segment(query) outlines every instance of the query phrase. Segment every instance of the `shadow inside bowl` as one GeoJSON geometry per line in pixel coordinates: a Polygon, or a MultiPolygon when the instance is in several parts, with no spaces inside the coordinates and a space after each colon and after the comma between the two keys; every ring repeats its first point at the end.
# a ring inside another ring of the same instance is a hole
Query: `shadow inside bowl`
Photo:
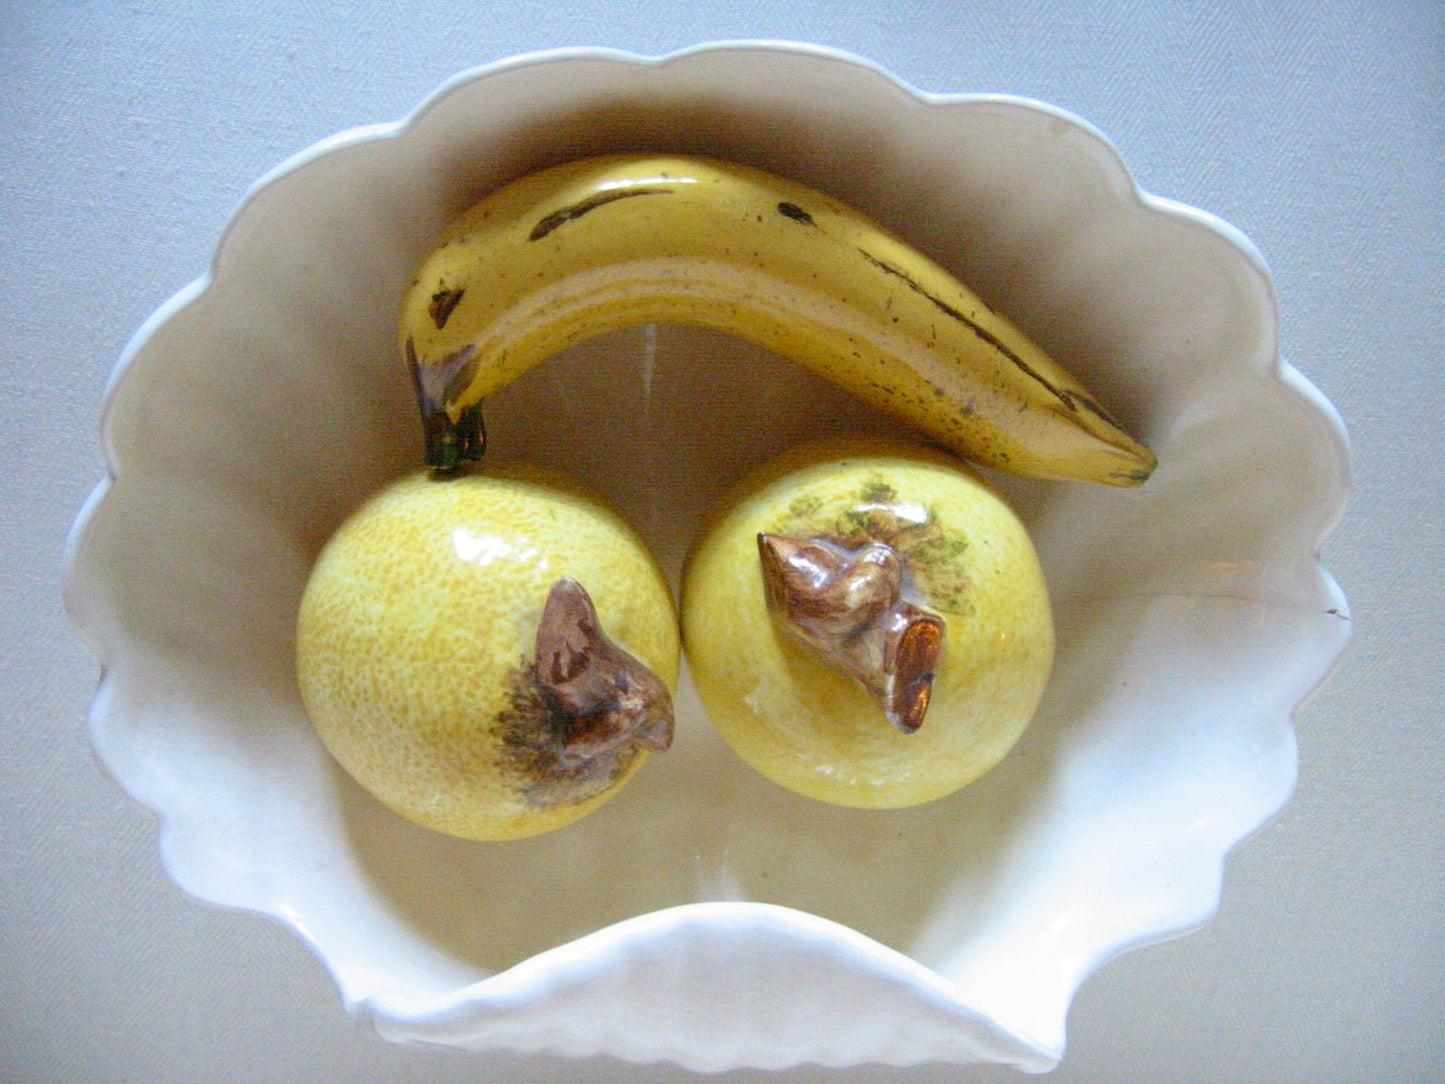
{"type": "Polygon", "coordinates": [[[1015,772],[993,794],[942,802],[915,810],[875,812],[838,809],[799,798],[752,773],[698,718],[689,716],[680,735],[690,750],[654,758],[618,796],[584,820],[541,836],[499,844],[453,839],[407,823],[367,795],[337,768],[333,772],[346,834],[357,865],[393,920],[456,962],[484,977],[617,921],[693,901],[747,900],[788,906],[843,923],[890,946],[907,952],[927,927],[939,900],[955,882],[984,883],[1011,846],[1010,837],[1027,819],[1031,786],[1040,782],[1015,772]]]}

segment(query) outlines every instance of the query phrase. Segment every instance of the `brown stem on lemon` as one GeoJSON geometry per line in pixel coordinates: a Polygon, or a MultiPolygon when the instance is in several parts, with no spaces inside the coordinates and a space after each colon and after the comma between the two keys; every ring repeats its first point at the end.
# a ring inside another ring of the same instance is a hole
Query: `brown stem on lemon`
{"type": "Polygon", "coordinates": [[[537,679],[564,714],[558,759],[561,766],[569,769],[634,744],[655,751],[667,750],[673,738],[673,714],[671,696],[664,682],[640,661],[609,639],[603,632],[591,598],[579,582],[566,577],[555,582],[550,589],[537,632],[534,665],[537,679]]]}
{"type": "Polygon", "coordinates": [[[879,703],[888,721],[906,734],[919,728],[929,705],[936,661],[943,645],[944,620],[903,599],[904,565],[895,548],[875,541],[852,553],[824,542],[760,533],[757,538],[768,607],[775,620],[788,632],[823,655],[836,668],[860,681],[879,703]]]}

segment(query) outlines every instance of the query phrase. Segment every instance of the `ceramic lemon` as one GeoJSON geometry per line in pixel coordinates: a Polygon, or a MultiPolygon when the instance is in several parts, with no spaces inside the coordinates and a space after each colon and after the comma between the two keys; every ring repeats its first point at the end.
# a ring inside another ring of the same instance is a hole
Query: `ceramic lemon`
{"type": "Polygon", "coordinates": [[[307,583],[297,622],[297,674],[305,706],[326,748],[362,786],[399,814],[428,828],[470,839],[501,840],[537,834],[576,820],[613,796],[647,758],[670,744],[679,650],[672,596],[652,558],[621,518],[564,480],[521,466],[490,466],[486,472],[440,478],[419,472],[394,483],[355,512],[326,544],[307,583]]]}
{"type": "Polygon", "coordinates": [[[764,776],[805,796],[843,806],[887,808],[922,804],[956,791],[992,768],[1014,744],[1036,711],[1051,669],[1055,641],[1046,584],[1030,538],[1014,513],[975,473],[950,456],[901,442],[850,439],[819,442],[791,451],[745,480],[726,502],[688,558],[682,604],[684,642],[690,668],[708,718],[738,753],[764,776]]]}

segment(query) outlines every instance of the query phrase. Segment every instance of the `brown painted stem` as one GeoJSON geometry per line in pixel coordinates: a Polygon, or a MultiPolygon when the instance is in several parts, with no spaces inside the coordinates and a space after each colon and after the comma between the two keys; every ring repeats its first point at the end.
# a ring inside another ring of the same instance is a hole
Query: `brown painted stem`
{"type": "Polygon", "coordinates": [[[943,645],[944,620],[903,599],[904,565],[896,549],[877,541],[851,553],[821,540],[800,540],[761,532],[758,543],[767,600],[771,614],[784,629],[823,655],[833,666],[860,681],[879,703],[887,720],[904,733],[914,733],[922,723],[931,697],[935,663],[943,645]]]}
{"type": "Polygon", "coordinates": [[[537,631],[534,667],[538,680],[567,715],[558,758],[563,767],[573,767],[633,743],[655,751],[665,751],[671,744],[674,724],[671,696],[664,682],[642,663],[608,638],[603,631],[590,596],[578,581],[566,577],[552,584],[537,631]]]}

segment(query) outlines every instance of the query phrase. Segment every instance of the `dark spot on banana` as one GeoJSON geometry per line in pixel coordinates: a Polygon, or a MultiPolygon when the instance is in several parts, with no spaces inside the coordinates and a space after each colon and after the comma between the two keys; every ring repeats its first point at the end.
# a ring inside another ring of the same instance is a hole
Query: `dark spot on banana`
{"type": "Polygon", "coordinates": [[[856,250],[872,265],[885,273],[900,279],[912,290],[928,300],[941,312],[965,326],[976,336],[991,346],[1026,375],[1038,383],[1062,403],[1070,412],[1077,413],[1081,407],[1112,425],[1116,424],[1095,401],[1077,392],[1057,387],[1015,353],[1001,340],[969,316],[931,292],[904,270],[891,262],[880,258],[860,247],[856,250]]]}
{"type": "Polygon", "coordinates": [[[568,206],[549,213],[539,220],[529,234],[529,240],[534,241],[540,240],[559,227],[584,215],[598,207],[626,198],[659,194],[669,194],[674,191],[671,187],[640,187],[616,189],[599,192],[568,206]]]}
{"type": "Polygon", "coordinates": [[[428,308],[429,314],[437,329],[443,329],[450,316],[462,299],[465,293],[465,289],[442,289],[432,294],[428,308]]]}
{"type": "Polygon", "coordinates": [[[1097,401],[1084,394],[1067,389],[1059,389],[1056,394],[1073,410],[1077,410],[1081,407],[1114,424],[1118,425],[1097,401]]]}
{"type": "Polygon", "coordinates": [[[786,201],[778,202],[776,209],[779,213],[788,218],[809,225],[816,225],[811,214],[795,204],[786,201]]]}

